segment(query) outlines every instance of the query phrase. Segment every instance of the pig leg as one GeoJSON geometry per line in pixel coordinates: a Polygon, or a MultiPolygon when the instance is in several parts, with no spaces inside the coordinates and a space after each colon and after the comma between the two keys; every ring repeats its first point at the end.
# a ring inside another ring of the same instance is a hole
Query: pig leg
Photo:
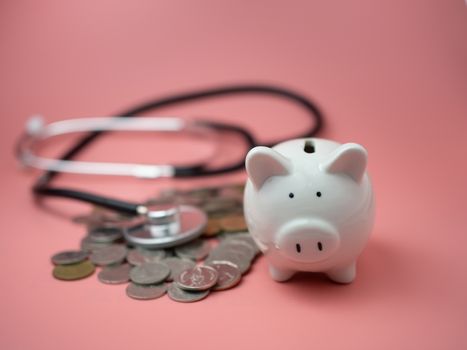
{"type": "Polygon", "coordinates": [[[282,282],[289,280],[295,273],[295,271],[287,269],[280,269],[276,267],[271,264],[269,264],[269,272],[271,276],[275,281],[282,282]]]}
{"type": "Polygon", "coordinates": [[[354,279],[356,275],[356,264],[357,263],[353,262],[352,263],[346,266],[329,270],[326,273],[329,278],[335,282],[340,283],[346,284],[351,283],[354,279]]]}

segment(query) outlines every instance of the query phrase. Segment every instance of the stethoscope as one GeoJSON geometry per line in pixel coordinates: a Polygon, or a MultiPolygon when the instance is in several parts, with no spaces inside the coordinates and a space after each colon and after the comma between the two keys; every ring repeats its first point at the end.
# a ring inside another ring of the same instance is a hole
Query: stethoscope
{"type": "MultiPolygon", "coordinates": [[[[102,117],[65,120],[45,125],[40,118],[34,118],[28,122],[25,132],[19,140],[16,150],[17,157],[24,166],[37,168],[45,171],[34,184],[33,192],[36,196],[63,197],[93,204],[132,217],[125,222],[119,223],[119,227],[130,244],[152,248],[159,248],[175,246],[189,241],[200,235],[207,222],[206,214],[200,209],[194,206],[165,203],[150,206],[68,188],[52,187],[51,182],[60,173],[69,173],[124,176],[154,179],[164,177],[179,178],[212,176],[236,171],[244,168],[244,157],[230,164],[216,168],[209,167],[209,160],[186,165],[85,162],[71,160],[100,136],[109,131],[151,131],[195,134],[216,142],[216,135],[225,132],[237,134],[242,138],[249,149],[259,145],[249,131],[238,125],[203,120],[189,121],[174,117],[135,117],[140,114],[181,103],[229,95],[250,94],[262,94],[284,98],[303,107],[314,121],[313,125],[306,131],[293,138],[301,138],[315,136],[324,124],[320,110],[309,98],[288,89],[266,85],[235,85],[183,93],[152,100],[117,114],[119,117],[102,117]],[[36,150],[40,143],[52,137],[78,132],[88,132],[58,159],[45,158],[37,155],[36,150]]],[[[277,140],[265,145],[270,147],[285,140],[277,140]]]]}

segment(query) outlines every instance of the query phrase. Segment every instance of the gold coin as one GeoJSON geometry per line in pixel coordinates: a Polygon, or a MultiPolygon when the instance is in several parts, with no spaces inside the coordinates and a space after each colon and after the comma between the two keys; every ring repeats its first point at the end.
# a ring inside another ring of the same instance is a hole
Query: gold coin
{"type": "Polygon", "coordinates": [[[95,270],[95,266],[88,260],[75,264],[67,265],[57,265],[53,270],[53,276],[58,279],[63,280],[68,280],[68,281],[80,279],[90,276],[95,270]]]}
{"type": "Polygon", "coordinates": [[[219,221],[215,219],[209,219],[206,227],[203,232],[203,236],[207,237],[211,237],[216,235],[220,233],[221,231],[221,227],[219,221]]]}
{"type": "Polygon", "coordinates": [[[247,230],[247,226],[244,218],[243,215],[237,215],[235,216],[229,216],[224,218],[220,220],[220,224],[222,229],[227,232],[236,232],[245,231],[247,230]]]}

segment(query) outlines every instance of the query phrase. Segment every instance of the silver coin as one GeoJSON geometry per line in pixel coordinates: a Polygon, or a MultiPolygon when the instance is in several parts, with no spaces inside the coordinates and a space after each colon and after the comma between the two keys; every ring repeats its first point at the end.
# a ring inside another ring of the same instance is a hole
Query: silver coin
{"type": "Polygon", "coordinates": [[[201,291],[206,290],[212,287],[216,284],[218,277],[217,270],[209,266],[195,266],[194,268],[188,269],[181,272],[174,280],[177,286],[185,290],[192,291],[201,291]]]}
{"type": "Polygon", "coordinates": [[[136,266],[140,266],[144,263],[157,262],[163,259],[166,255],[165,251],[161,249],[148,250],[148,249],[137,248],[129,251],[127,257],[127,261],[131,264],[136,266]]]}
{"type": "Polygon", "coordinates": [[[212,267],[215,268],[218,273],[218,279],[216,284],[213,288],[213,290],[225,290],[231,288],[235,286],[240,282],[242,275],[241,271],[239,270],[238,266],[228,261],[213,261],[208,264],[212,267]]]}
{"type": "Polygon", "coordinates": [[[167,265],[171,271],[168,280],[171,281],[183,271],[187,269],[192,268],[196,265],[195,264],[192,260],[183,259],[176,257],[168,257],[164,259],[161,262],[167,265]]]}
{"type": "MultiPolygon", "coordinates": [[[[249,251],[243,250],[241,248],[234,246],[223,246],[219,245],[217,248],[210,252],[210,253],[208,257],[209,260],[217,260],[215,259],[217,258],[221,258],[227,256],[236,255],[239,259],[250,262],[251,260],[251,255],[249,251]]],[[[217,259],[218,260],[227,260],[225,259],[217,259]]]]}
{"type": "Polygon", "coordinates": [[[165,283],[148,285],[142,285],[131,283],[126,287],[126,292],[128,296],[134,299],[141,300],[147,300],[159,298],[165,294],[167,290],[167,286],[165,283]]]}
{"type": "Polygon", "coordinates": [[[134,283],[146,285],[149,284],[156,284],[164,281],[170,275],[170,270],[168,266],[162,263],[158,262],[154,262],[150,263],[145,263],[139,266],[134,267],[130,272],[130,278],[134,283]]]}
{"type": "Polygon", "coordinates": [[[96,265],[104,266],[108,265],[117,264],[123,262],[127,254],[127,248],[123,245],[119,245],[115,244],[93,251],[90,256],[90,260],[96,265]]]}
{"type": "Polygon", "coordinates": [[[121,229],[117,227],[95,227],[91,229],[90,228],[88,235],[89,236],[91,241],[97,243],[113,243],[123,237],[123,234],[121,229]]]}
{"type": "Polygon", "coordinates": [[[142,255],[147,259],[147,262],[155,262],[159,261],[164,258],[165,258],[167,252],[163,249],[148,249],[139,247],[135,250],[139,250],[142,255]]]}
{"type": "Polygon", "coordinates": [[[248,260],[252,260],[256,255],[256,250],[247,243],[240,240],[230,239],[220,243],[218,247],[220,249],[222,249],[234,251],[240,251],[248,256],[248,260]]]}
{"type": "Polygon", "coordinates": [[[93,241],[90,237],[91,236],[85,236],[81,241],[81,245],[80,245],[82,250],[88,252],[93,252],[109,246],[112,244],[106,243],[102,243],[93,241]]]}
{"type": "Polygon", "coordinates": [[[241,241],[249,245],[254,251],[256,255],[260,253],[260,250],[253,238],[248,232],[241,232],[243,233],[239,233],[229,234],[227,238],[224,239],[224,241],[227,240],[241,241]]]}
{"type": "Polygon", "coordinates": [[[98,277],[99,281],[106,284],[118,284],[127,283],[130,279],[129,274],[132,267],[128,264],[123,264],[116,266],[109,266],[105,267],[99,272],[98,277]]]}
{"type": "Polygon", "coordinates": [[[181,258],[195,260],[201,260],[206,257],[211,249],[208,241],[201,239],[197,239],[181,246],[175,248],[175,254],[181,258]]]}
{"type": "Polygon", "coordinates": [[[209,290],[201,291],[187,291],[180,288],[174,283],[171,283],[168,288],[167,293],[168,291],[168,296],[173,300],[179,302],[189,303],[190,302],[195,302],[203,299],[207,297],[209,293],[209,290]]]}
{"type": "Polygon", "coordinates": [[[65,265],[78,263],[83,261],[87,259],[88,255],[88,252],[82,251],[64,251],[56,254],[52,256],[52,262],[57,265],[65,265]]]}
{"type": "Polygon", "coordinates": [[[213,261],[220,260],[225,261],[229,261],[236,265],[240,270],[243,275],[250,269],[251,265],[251,261],[248,257],[248,255],[241,251],[218,249],[220,250],[213,251],[207,259],[206,258],[205,264],[208,264],[213,261]]]}

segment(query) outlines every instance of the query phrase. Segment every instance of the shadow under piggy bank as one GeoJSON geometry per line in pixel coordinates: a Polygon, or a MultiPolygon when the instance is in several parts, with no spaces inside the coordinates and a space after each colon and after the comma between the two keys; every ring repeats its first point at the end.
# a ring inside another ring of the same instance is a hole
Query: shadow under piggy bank
{"type": "Polygon", "coordinates": [[[357,262],[357,277],[351,284],[339,284],[331,281],[324,273],[299,272],[287,282],[279,284],[286,294],[296,300],[305,302],[325,304],[330,303],[335,304],[341,302],[350,303],[366,303],[386,297],[393,298],[406,293],[404,287],[410,283],[410,269],[407,269],[407,263],[416,258],[413,251],[404,250],[403,246],[397,246],[392,242],[386,242],[380,238],[371,239],[357,262]]]}

